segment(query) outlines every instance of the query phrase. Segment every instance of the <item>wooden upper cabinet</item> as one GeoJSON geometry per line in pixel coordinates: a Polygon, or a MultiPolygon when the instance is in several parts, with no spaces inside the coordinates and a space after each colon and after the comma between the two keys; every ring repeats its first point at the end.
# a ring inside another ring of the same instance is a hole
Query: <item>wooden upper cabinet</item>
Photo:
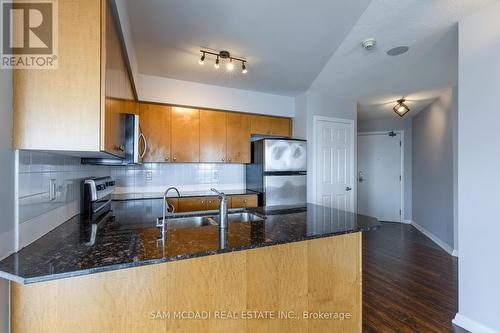
{"type": "Polygon", "coordinates": [[[171,107],[171,150],[172,162],[200,162],[200,113],[198,109],[194,109],[179,107],[171,107]]]}
{"type": "Polygon", "coordinates": [[[231,163],[250,163],[250,147],[251,125],[250,116],[245,114],[228,112],[227,115],[227,155],[227,161],[231,163]]]}
{"type": "Polygon", "coordinates": [[[200,162],[206,162],[210,163],[223,162],[227,161],[226,152],[226,112],[218,111],[200,110],[200,162]]]}
{"type": "Polygon", "coordinates": [[[93,153],[102,151],[118,156],[125,156],[122,150],[124,143],[124,121],[120,115],[131,109],[135,98],[127,64],[121,44],[121,39],[113,17],[109,1],[72,0],[58,2],[58,68],[50,70],[28,70],[18,69],[13,71],[13,97],[14,119],[13,147],[18,149],[76,151],[93,153]]]}
{"type": "Polygon", "coordinates": [[[101,2],[84,0],[58,1],[58,68],[50,70],[36,70],[14,69],[13,74],[13,105],[14,113],[13,146],[17,149],[26,149],[76,151],[98,151],[100,147],[101,106],[103,103],[101,91],[101,2]]]}
{"type": "Polygon", "coordinates": [[[143,162],[169,162],[171,159],[171,107],[166,105],[143,103],[139,103],[140,123],[140,129],[144,136],[146,143],[146,150],[143,158],[143,162]]]}
{"type": "Polygon", "coordinates": [[[269,135],[291,137],[291,119],[287,118],[274,117],[270,116],[252,115],[251,118],[251,133],[261,135],[269,135]]]}

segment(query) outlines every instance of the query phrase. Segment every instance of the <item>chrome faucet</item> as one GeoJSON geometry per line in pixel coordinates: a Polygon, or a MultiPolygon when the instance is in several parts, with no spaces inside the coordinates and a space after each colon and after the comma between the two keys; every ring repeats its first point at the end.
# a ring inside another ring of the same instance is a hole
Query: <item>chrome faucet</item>
{"type": "Polygon", "coordinates": [[[228,214],[227,210],[228,210],[227,196],[222,192],[217,191],[217,190],[213,188],[210,190],[216,193],[218,197],[220,202],[219,209],[219,227],[222,229],[226,229],[228,224],[228,214]]]}
{"type": "Polygon", "coordinates": [[[174,190],[177,194],[178,197],[180,197],[180,193],[176,187],[170,187],[164,192],[163,199],[162,219],[161,222],[157,220],[157,227],[161,227],[162,231],[161,230],[162,236],[162,240],[165,240],[166,228],[166,217],[167,211],[172,213],[175,212],[175,207],[172,205],[168,203],[167,198],[169,191],[174,190]]]}

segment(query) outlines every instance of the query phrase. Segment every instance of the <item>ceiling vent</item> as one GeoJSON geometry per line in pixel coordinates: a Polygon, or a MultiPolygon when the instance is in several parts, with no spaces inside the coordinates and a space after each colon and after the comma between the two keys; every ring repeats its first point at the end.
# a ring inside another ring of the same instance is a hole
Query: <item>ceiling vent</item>
{"type": "Polygon", "coordinates": [[[405,53],[409,50],[409,47],[407,46],[397,46],[399,47],[395,47],[387,51],[387,54],[390,56],[397,56],[401,55],[405,53]]]}

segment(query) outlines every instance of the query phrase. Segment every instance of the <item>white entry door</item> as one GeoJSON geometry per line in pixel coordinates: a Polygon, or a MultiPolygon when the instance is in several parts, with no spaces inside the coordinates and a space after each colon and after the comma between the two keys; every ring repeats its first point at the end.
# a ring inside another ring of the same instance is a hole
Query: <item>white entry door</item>
{"type": "Polygon", "coordinates": [[[354,207],[353,184],[354,180],[353,159],[353,139],[354,123],[348,120],[331,120],[319,117],[315,119],[315,125],[316,177],[316,203],[320,205],[347,211],[354,211],[354,207]]]}
{"type": "Polygon", "coordinates": [[[401,194],[402,192],[402,157],[401,134],[393,132],[389,133],[364,133],[358,135],[358,213],[375,217],[382,221],[397,222],[401,222],[402,198],[401,194]]]}

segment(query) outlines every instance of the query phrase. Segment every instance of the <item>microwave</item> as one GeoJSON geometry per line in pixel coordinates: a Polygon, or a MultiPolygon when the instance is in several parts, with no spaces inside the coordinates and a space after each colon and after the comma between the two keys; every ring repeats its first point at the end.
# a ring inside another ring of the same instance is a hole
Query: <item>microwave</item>
{"type": "Polygon", "coordinates": [[[124,150],[125,156],[123,159],[119,158],[81,158],[81,164],[96,165],[123,166],[141,164],[146,150],[146,140],[143,134],[140,130],[140,120],[139,115],[128,114],[124,114],[125,120],[125,139],[124,150]]]}

